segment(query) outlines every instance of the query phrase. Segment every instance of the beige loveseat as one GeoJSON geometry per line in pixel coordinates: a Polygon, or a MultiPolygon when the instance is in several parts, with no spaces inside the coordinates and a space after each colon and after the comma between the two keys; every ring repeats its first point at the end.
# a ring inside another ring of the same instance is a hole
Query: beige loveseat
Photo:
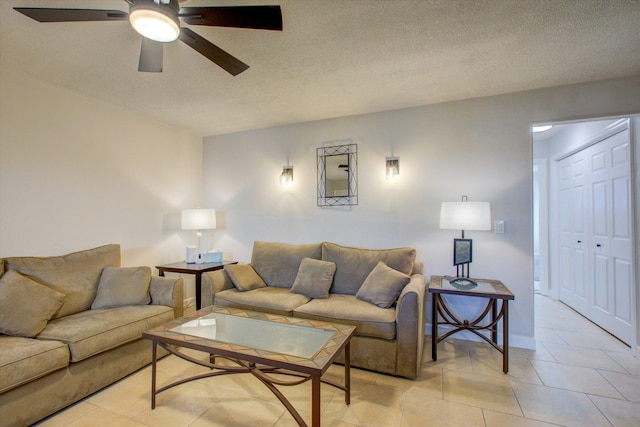
{"type": "Polygon", "coordinates": [[[108,245],[58,257],[14,257],[0,260],[0,426],[25,426],[37,421],[89,395],[137,370],[151,362],[151,343],[140,338],[143,331],[181,316],[183,303],[182,279],[151,277],[151,269],[147,267],[120,268],[120,245],[108,245]]]}
{"type": "Polygon", "coordinates": [[[351,342],[351,362],[353,366],[408,378],[416,378],[420,369],[424,338],[424,305],[426,285],[422,263],[415,261],[416,251],[411,248],[377,250],[348,247],[327,242],[295,245],[256,241],[254,245],[250,264],[224,267],[225,269],[203,274],[202,287],[202,306],[216,305],[353,325],[357,327],[356,334],[351,342]]]}

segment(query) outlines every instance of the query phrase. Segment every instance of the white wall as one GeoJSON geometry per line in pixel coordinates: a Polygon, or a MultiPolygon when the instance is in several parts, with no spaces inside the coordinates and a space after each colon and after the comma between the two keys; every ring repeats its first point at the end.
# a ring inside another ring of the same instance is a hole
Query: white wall
{"type": "MultiPolygon", "coordinates": [[[[203,238],[211,240],[202,246],[224,250],[226,258],[249,261],[253,240],[268,240],[294,243],[328,241],[357,246],[382,248],[401,246],[416,247],[419,259],[426,263],[426,274],[452,274],[452,240],[458,232],[438,229],[440,202],[459,200],[461,195],[467,195],[471,201],[491,201],[493,218],[506,220],[506,234],[498,235],[488,232],[468,232],[466,236],[474,239],[474,261],[471,266],[472,276],[501,279],[517,297],[510,310],[512,345],[533,346],[532,220],[531,123],[640,112],[640,77],[627,79],[549,89],[299,124],[204,138],[204,204],[220,212],[220,228],[203,238]],[[315,149],[330,141],[358,143],[359,205],[348,208],[321,208],[316,206],[316,166],[315,149]],[[400,181],[391,183],[384,181],[385,156],[400,156],[400,181]],[[278,177],[288,160],[294,167],[294,185],[288,188],[279,186],[278,177]]],[[[467,314],[480,309],[476,304],[456,302],[456,307],[467,314]]]]}
{"type": "Polygon", "coordinates": [[[0,256],[57,255],[110,243],[122,244],[122,265],[153,265],[183,260],[186,235],[180,230],[179,213],[182,208],[197,206],[200,202],[202,183],[202,140],[184,131],[149,119],[145,116],[3,71],[0,77],[0,256]]]}

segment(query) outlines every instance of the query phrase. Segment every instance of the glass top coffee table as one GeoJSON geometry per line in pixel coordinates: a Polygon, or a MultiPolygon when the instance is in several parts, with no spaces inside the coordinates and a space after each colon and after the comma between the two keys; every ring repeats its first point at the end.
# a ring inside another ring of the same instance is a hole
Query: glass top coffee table
{"type": "Polygon", "coordinates": [[[324,382],[345,391],[345,404],[350,404],[350,340],[356,331],[354,326],[345,325],[223,307],[210,306],[188,315],[142,333],[143,338],[152,339],[153,347],[151,405],[153,410],[156,404],[156,395],[170,388],[195,380],[229,374],[250,373],[260,380],[284,405],[300,426],[308,426],[301,416],[276,386],[292,386],[312,381],[312,427],[320,426],[320,383],[324,382]],[[157,346],[187,361],[210,368],[211,371],[175,382],[158,389],[156,383],[157,346]],[[323,375],[342,350],[344,353],[344,385],[324,379],[323,375]],[[210,353],[209,362],[198,360],[180,352],[175,346],[210,353]],[[290,381],[272,377],[272,373],[285,374],[294,377],[290,381]],[[214,363],[217,358],[233,361],[233,365],[222,365],[214,363]]]}

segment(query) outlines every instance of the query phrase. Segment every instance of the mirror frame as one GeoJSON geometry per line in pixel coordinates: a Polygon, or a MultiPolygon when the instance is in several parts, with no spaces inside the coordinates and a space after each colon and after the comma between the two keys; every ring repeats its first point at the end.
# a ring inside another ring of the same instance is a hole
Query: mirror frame
{"type": "Polygon", "coordinates": [[[357,161],[357,144],[346,144],[342,145],[330,146],[317,148],[317,206],[339,206],[358,205],[357,161]],[[348,195],[344,196],[327,196],[326,191],[326,180],[327,174],[326,172],[327,158],[333,156],[338,156],[341,155],[347,155],[348,163],[348,195]]]}

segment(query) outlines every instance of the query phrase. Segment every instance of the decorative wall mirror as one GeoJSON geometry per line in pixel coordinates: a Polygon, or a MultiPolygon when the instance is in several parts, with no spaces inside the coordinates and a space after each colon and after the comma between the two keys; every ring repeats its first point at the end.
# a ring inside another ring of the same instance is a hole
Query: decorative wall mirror
{"type": "Polygon", "coordinates": [[[357,170],[357,144],[347,144],[334,146],[317,148],[317,175],[318,179],[317,192],[317,206],[334,206],[357,205],[358,201],[357,170]]]}

